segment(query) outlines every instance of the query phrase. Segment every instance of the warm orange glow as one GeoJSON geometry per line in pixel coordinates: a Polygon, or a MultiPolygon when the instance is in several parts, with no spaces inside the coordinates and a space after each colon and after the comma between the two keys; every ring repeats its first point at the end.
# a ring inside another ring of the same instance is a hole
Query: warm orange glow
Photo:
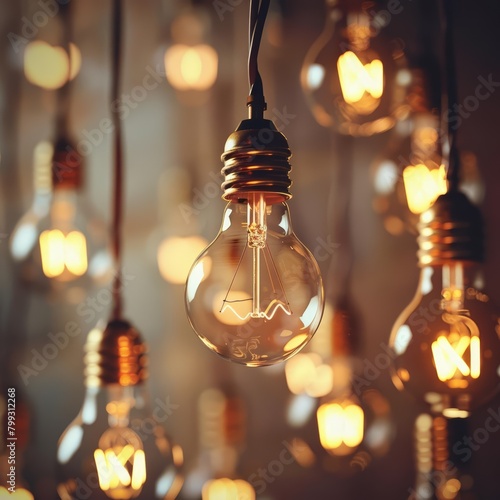
{"type": "Polygon", "coordinates": [[[68,271],[70,277],[64,275],[64,279],[72,279],[78,276],[82,276],[87,270],[87,249],[85,236],[80,231],[72,231],[66,234],[56,228],[52,230],[46,230],[42,232],[39,239],[43,273],[49,278],[63,278],[63,272],[68,271]]]}
{"type": "Polygon", "coordinates": [[[338,58],[337,65],[338,73],[343,97],[346,103],[351,104],[359,102],[367,92],[375,99],[380,99],[383,93],[384,78],[383,73],[383,65],[380,60],[375,59],[369,63],[365,64],[361,62],[356,54],[351,51],[347,51],[338,58]]]}
{"type": "Polygon", "coordinates": [[[324,404],[319,407],[317,411],[317,416],[319,435],[321,444],[326,450],[335,454],[348,454],[362,442],[364,433],[364,413],[361,407],[350,401],[344,401],[341,403],[333,402],[324,404]]]}
{"type": "MultiPolygon", "coordinates": [[[[207,247],[208,243],[205,239],[199,236],[191,236],[189,237],[172,237],[166,238],[159,244],[157,255],[158,264],[161,275],[167,281],[174,284],[185,284],[190,269],[193,263],[201,252],[207,247]]],[[[208,274],[211,269],[207,269],[208,274]]]]}
{"type": "MultiPolygon", "coordinates": [[[[440,335],[436,341],[432,343],[432,349],[434,361],[438,377],[443,382],[450,382],[457,378],[463,383],[459,385],[467,385],[467,381],[462,379],[469,376],[474,379],[480,377],[480,338],[476,335],[471,337],[467,336],[462,336],[455,340],[450,342],[450,338],[457,335],[450,334],[450,336],[440,335]],[[470,365],[464,359],[465,351],[469,348],[470,365]]],[[[457,385],[452,383],[453,387],[457,385]]]]}
{"type": "Polygon", "coordinates": [[[176,44],[166,50],[165,57],[165,68],[167,78],[173,87],[180,91],[191,90],[195,90],[200,91],[209,89],[214,83],[217,77],[218,65],[218,55],[214,48],[205,44],[200,44],[191,46],[182,44],[176,44]]]}
{"type": "Polygon", "coordinates": [[[246,481],[239,479],[234,480],[226,478],[219,479],[211,480],[204,484],[202,491],[202,500],[255,500],[256,496],[253,487],[246,481]]]}
{"type": "MultiPolygon", "coordinates": [[[[48,90],[58,89],[65,84],[68,78],[68,68],[69,60],[67,52],[61,46],[52,46],[45,42],[41,41],[35,41],[28,44],[25,49],[24,56],[24,70],[27,80],[36,85],[48,90]]],[[[71,70],[70,79],[73,79],[79,72],[81,65],[81,54],[78,48],[74,44],[70,44],[71,70]]]]}
{"type": "Polygon", "coordinates": [[[146,468],[144,451],[140,449],[136,450],[130,443],[122,447],[116,447],[104,451],[100,449],[94,450],[94,458],[97,470],[100,489],[105,492],[108,497],[119,499],[129,499],[135,497],[142,487],[146,480],[146,468]]]}
{"type": "Polygon", "coordinates": [[[242,325],[248,322],[250,318],[251,308],[252,302],[251,297],[247,292],[232,289],[229,296],[225,291],[219,292],[214,298],[212,307],[215,317],[221,322],[227,325],[242,325]],[[231,307],[224,307],[230,300],[231,307]]]}
{"type": "Polygon", "coordinates": [[[438,196],[447,192],[447,185],[445,168],[443,164],[437,169],[429,169],[425,164],[419,164],[415,166],[407,166],[403,172],[403,177],[408,206],[411,212],[415,214],[420,214],[429,208],[434,202],[438,196]]]}

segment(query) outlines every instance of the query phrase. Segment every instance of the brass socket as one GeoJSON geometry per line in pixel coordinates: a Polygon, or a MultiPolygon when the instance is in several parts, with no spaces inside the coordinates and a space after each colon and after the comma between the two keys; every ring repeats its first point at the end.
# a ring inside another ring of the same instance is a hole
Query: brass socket
{"type": "Polygon", "coordinates": [[[54,188],[71,188],[78,189],[82,184],[83,159],[71,142],[66,137],[62,136],[57,141],[54,146],[54,150],[52,164],[52,183],[54,188]]]}
{"type": "Polygon", "coordinates": [[[420,266],[441,265],[451,261],[482,262],[484,251],[484,239],[482,218],[479,209],[472,204],[465,194],[456,190],[452,190],[447,193],[438,197],[433,206],[421,214],[420,221],[418,225],[419,235],[418,239],[419,249],[418,254],[420,266]]]}
{"type": "Polygon", "coordinates": [[[226,142],[224,152],[221,157],[224,165],[221,171],[225,178],[222,184],[223,194],[223,199],[227,201],[240,202],[248,199],[248,194],[257,192],[265,194],[266,202],[270,204],[287,200],[292,196],[288,189],[292,183],[289,174],[291,167],[289,161],[291,154],[288,143],[284,135],[278,131],[271,120],[253,118],[242,121],[235,132],[230,135],[226,142]]]}
{"type": "Polygon", "coordinates": [[[115,384],[123,386],[133,386],[141,384],[147,377],[147,348],[140,334],[128,321],[114,319],[109,321],[104,330],[96,329],[89,334],[85,347],[85,378],[87,386],[105,386],[115,384]]]}

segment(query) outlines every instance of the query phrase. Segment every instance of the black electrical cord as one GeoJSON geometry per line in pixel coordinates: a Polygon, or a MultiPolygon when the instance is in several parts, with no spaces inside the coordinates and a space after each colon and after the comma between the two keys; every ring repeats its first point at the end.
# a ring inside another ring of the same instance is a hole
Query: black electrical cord
{"type": "MultiPolygon", "coordinates": [[[[112,119],[114,127],[114,141],[113,145],[114,159],[114,182],[112,216],[112,246],[115,268],[115,272],[113,286],[113,308],[112,315],[113,319],[120,319],[122,311],[121,278],[122,253],[121,250],[121,230],[123,214],[123,156],[121,122],[118,109],[120,107],[115,105],[111,107],[112,109],[112,119]]],[[[121,47],[122,15],[121,0],[113,0],[112,25],[112,72],[111,95],[112,103],[117,103],[119,99],[120,78],[121,64],[121,47]]]]}
{"type": "Polygon", "coordinates": [[[248,70],[250,92],[247,103],[250,109],[250,118],[261,119],[266,108],[266,104],[264,96],[262,80],[258,68],[258,54],[265,22],[269,8],[270,0],[250,0],[249,28],[249,47],[248,70]]]}
{"type": "Polygon", "coordinates": [[[59,14],[62,26],[62,46],[68,56],[68,71],[65,82],[59,89],[57,95],[56,130],[57,140],[67,135],[70,110],[70,93],[72,64],[71,53],[71,33],[72,29],[71,22],[71,10],[70,8],[72,1],[64,4],[60,4],[59,10],[59,14]]]}
{"type": "Polygon", "coordinates": [[[449,190],[458,190],[459,180],[460,158],[457,146],[457,138],[456,121],[452,117],[457,113],[458,107],[458,96],[456,76],[455,51],[453,37],[454,0],[442,0],[443,17],[442,15],[444,38],[444,53],[445,87],[447,98],[446,105],[443,105],[444,121],[447,122],[447,131],[449,146],[447,177],[449,186],[449,190]]]}

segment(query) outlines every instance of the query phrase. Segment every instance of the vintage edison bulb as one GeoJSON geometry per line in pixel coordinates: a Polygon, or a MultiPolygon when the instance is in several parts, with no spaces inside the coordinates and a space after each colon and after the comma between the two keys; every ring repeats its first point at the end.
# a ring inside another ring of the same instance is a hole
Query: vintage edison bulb
{"type": "MultiPolygon", "coordinates": [[[[356,136],[369,136],[386,131],[393,127],[397,120],[404,118],[408,113],[408,106],[404,103],[407,89],[411,76],[407,68],[402,48],[390,43],[380,43],[379,26],[373,25],[367,11],[351,11],[346,14],[340,11],[337,0],[327,0],[326,5],[325,28],[307,52],[301,71],[301,84],[312,113],[320,125],[333,128],[341,133],[356,136]]],[[[374,20],[381,24],[380,18],[375,16],[374,20]]]]}
{"type": "Polygon", "coordinates": [[[226,359],[248,366],[262,366],[284,361],[305,346],[316,330],[321,319],[324,302],[322,281],[318,265],[311,253],[298,239],[293,231],[287,201],[290,197],[290,150],[285,136],[278,131],[272,121],[265,119],[250,105],[250,119],[243,120],[227,140],[222,158],[224,165],[223,197],[228,203],[225,209],[219,234],[193,264],[186,283],[185,298],[187,314],[193,328],[202,341],[212,350],[226,359]]]}
{"type": "Polygon", "coordinates": [[[229,202],[225,209],[219,235],[196,260],[188,277],[186,289],[187,311],[193,328],[208,347],[222,356],[236,362],[250,366],[268,365],[284,360],[300,350],[312,336],[320,321],[323,307],[322,283],[318,266],[312,254],[297,238],[293,232],[287,204],[283,202],[270,204],[263,193],[252,193],[240,203],[229,202]]]}
{"type": "Polygon", "coordinates": [[[181,449],[169,441],[161,425],[172,410],[157,403],[158,407],[152,412],[144,386],[145,370],[145,347],[137,331],[126,321],[114,320],[109,323],[104,331],[98,328],[90,331],[86,346],[86,393],[82,409],[60,438],[57,452],[58,494],[62,500],[82,498],[102,499],[174,499],[183,483],[179,472],[183,460],[181,449]]]}
{"type": "Polygon", "coordinates": [[[62,138],[55,144],[52,160],[52,194],[49,207],[45,198],[41,199],[39,193],[35,194],[35,204],[28,214],[20,219],[13,232],[10,243],[10,249],[14,260],[19,266],[21,278],[41,290],[52,291],[105,282],[111,276],[111,261],[105,224],[96,216],[81,194],[82,172],[82,158],[66,139],[62,138]]]}
{"type": "Polygon", "coordinates": [[[500,380],[500,321],[499,316],[484,288],[484,277],[481,272],[482,232],[479,212],[462,193],[455,190],[439,197],[433,207],[422,214],[420,223],[419,252],[421,272],[418,288],[414,298],[396,321],[391,333],[390,346],[394,352],[393,369],[393,380],[397,388],[407,390],[429,405],[434,412],[442,413],[446,417],[467,417],[469,412],[492,397],[498,389],[500,380]]]}

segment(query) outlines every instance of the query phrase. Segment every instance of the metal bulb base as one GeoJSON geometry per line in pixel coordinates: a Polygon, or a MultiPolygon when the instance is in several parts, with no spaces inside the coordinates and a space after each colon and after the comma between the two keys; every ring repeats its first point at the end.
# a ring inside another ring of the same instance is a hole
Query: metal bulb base
{"type": "Polygon", "coordinates": [[[472,204],[465,194],[456,190],[452,190],[438,198],[431,208],[421,214],[420,221],[418,226],[419,234],[418,240],[419,248],[418,254],[420,266],[439,265],[452,261],[475,262],[483,262],[484,241],[482,218],[479,209],[472,204]]]}
{"type": "Polygon", "coordinates": [[[279,132],[271,120],[253,118],[242,121],[235,132],[230,135],[226,142],[224,152],[221,157],[224,164],[221,172],[225,177],[222,187],[224,200],[235,202],[243,201],[248,199],[248,194],[257,192],[264,193],[268,204],[285,201],[292,196],[289,190],[292,183],[289,174],[291,167],[289,161],[291,154],[287,140],[283,134],[279,132]]]}
{"type": "Polygon", "coordinates": [[[104,386],[115,384],[123,386],[133,386],[141,384],[147,377],[147,348],[140,334],[127,320],[114,319],[109,321],[104,330],[96,329],[90,332],[85,347],[85,378],[87,387],[104,386]]]}

